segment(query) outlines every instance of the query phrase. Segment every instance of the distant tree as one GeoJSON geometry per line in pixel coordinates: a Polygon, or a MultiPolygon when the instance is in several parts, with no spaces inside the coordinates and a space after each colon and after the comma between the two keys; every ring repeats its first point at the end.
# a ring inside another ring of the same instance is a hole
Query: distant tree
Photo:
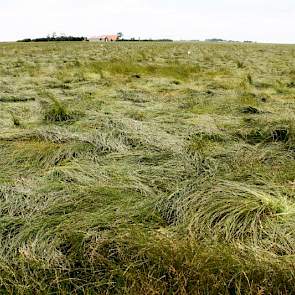
{"type": "Polygon", "coordinates": [[[219,38],[213,38],[211,39],[207,39],[204,41],[209,42],[222,42],[227,41],[219,38]]]}
{"type": "Polygon", "coordinates": [[[33,41],[29,38],[27,38],[25,39],[16,41],[19,42],[29,42],[33,41]]]}
{"type": "Polygon", "coordinates": [[[117,33],[118,38],[121,39],[123,37],[123,33],[122,32],[118,32],[120,33],[117,33]]]}

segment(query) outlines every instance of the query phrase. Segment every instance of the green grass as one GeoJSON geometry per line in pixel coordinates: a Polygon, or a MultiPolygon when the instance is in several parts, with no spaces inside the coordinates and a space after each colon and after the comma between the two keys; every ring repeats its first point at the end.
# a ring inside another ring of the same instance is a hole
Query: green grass
{"type": "Polygon", "coordinates": [[[266,294],[293,294],[295,290],[294,256],[295,252],[295,155],[294,118],[295,102],[294,45],[187,43],[118,43],[108,44],[81,42],[44,44],[0,43],[0,294],[266,294]]]}

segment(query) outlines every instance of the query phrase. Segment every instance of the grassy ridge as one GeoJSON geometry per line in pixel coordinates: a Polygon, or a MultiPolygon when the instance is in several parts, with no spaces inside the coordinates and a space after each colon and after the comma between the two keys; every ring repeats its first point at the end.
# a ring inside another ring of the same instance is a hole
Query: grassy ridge
{"type": "Polygon", "coordinates": [[[0,55],[0,286],[2,293],[37,294],[49,293],[68,294],[282,294],[294,293],[295,215],[294,185],[295,107],[295,46],[283,45],[180,43],[97,44],[80,43],[25,44],[0,44],[0,55]]]}

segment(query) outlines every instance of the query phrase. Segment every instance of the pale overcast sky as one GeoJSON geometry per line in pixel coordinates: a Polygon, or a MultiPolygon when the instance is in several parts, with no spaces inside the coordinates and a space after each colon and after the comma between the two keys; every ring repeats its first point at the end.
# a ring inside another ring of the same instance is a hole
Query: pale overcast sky
{"type": "Polygon", "coordinates": [[[190,39],[219,38],[237,40],[249,40],[265,42],[290,43],[295,43],[295,0],[152,0],[0,0],[0,41],[7,41],[35,37],[41,37],[53,32],[84,36],[88,37],[103,34],[123,32],[126,37],[190,39]]]}

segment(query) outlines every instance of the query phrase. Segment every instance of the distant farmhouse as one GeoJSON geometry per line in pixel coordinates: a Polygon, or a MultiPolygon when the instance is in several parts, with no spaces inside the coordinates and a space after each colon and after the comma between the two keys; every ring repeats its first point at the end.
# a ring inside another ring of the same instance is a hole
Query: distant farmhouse
{"type": "Polygon", "coordinates": [[[89,38],[89,41],[94,42],[113,42],[117,41],[122,37],[122,33],[119,33],[115,35],[104,35],[96,37],[93,37],[89,38]]]}

